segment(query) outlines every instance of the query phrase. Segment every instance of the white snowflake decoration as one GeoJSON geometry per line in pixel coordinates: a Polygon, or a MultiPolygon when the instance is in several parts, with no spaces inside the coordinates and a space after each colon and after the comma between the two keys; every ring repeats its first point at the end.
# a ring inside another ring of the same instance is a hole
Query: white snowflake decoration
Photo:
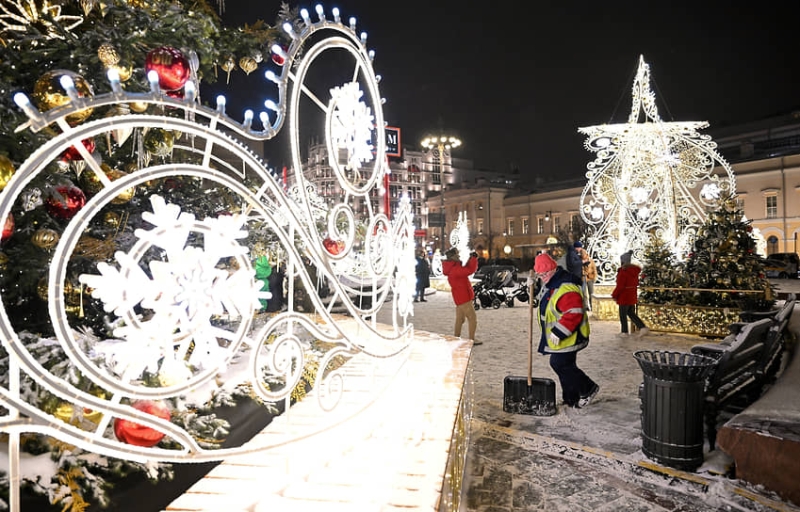
{"type": "Polygon", "coordinates": [[[179,206],[167,203],[159,196],[151,196],[152,212],[144,212],[143,219],[155,226],[152,230],[135,230],[138,241],[128,253],[118,252],[114,255],[120,268],[101,262],[97,266],[101,275],[82,274],[80,281],[93,289],[92,296],[103,301],[105,309],[128,321],[113,333],[137,347],[143,365],[135,367],[137,372],[143,366],[152,371],[161,357],[174,354],[179,361],[188,355],[190,343],[195,343],[188,362],[200,367],[206,367],[223,352],[217,339],[230,339],[233,333],[212,325],[212,318],[226,314],[232,319],[249,315],[260,306],[258,298],[270,298],[268,293],[259,291],[263,283],[254,279],[254,273],[249,266],[233,271],[217,267],[220,262],[245,255],[248,251],[236,241],[247,236],[247,232],[242,230],[242,217],[235,215],[196,221],[193,215],[181,213],[179,206]],[[139,266],[139,258],[153,248],[161,248],[166,254],[166,261],[150,261],[149,266],[152,278],[139,266]],[[191,232],[202,233],[203,247],[187,245],[191,232]],[[153,312],[148,320],[139,320],[133,311],[136,306],[153,312]],[[175,333],[174,339],[165,339],[164,333],[175,333]]]}
{"type": "Polygon", "coordinates": [[[459,212],[456,228],[450,233],[450,240],[451,246],[458,248],[460,259],[464,265],[469,259],[470,252],[469,247],[469,231],[467,225],[467,221],[466,212],[459,212]]]}
{"type": "Polygon", "coordinates": [[[330,133],[335,147],[346,150],[346,168],[357,172],[361,167],[361,163],[372,160],[374,148],[372,141],[372,132],[375,128],[374,119],[369,107],[361,100],[363,93],[360,89],[358,83],[353,82],[331,89],[331,106],[332,116],[330,133]]]}

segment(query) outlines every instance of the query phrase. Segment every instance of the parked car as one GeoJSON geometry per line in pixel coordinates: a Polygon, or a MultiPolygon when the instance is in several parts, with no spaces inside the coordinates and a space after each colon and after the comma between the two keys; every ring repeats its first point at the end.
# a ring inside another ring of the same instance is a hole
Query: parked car
{"type": "Polygon", "coordinates": [[[793,266],[788,263],[779,259],[773,259],[770,257],[762,261],[765,273],[768,278],[776,278],[785,279],[792,277],[796,277],[796,270],[794,270],[795,274],[792,276],[793,266]]]}
{"type": "Polygon", "coordinates": [[[483,265],[480,265],[473,278],[477,280],[482,280],[486,277],[490,277],[497,272],[502,271],[511,271],[513,281],[517,281],[518,273],[519,269],[515,261],[508,258],[496,258],[492,259],[488,259],[483,265]]]}
{"type": "Polygon", "coordinates": [[[783,253],[776,253],[768,255],[767,259],[782,263],[782,270],[778,272],[778,277],[785,278],[787,277],[792,278],[798,278],[798,271],[800,271],[800,256],[793,252],[787,252],[783,253]]]}

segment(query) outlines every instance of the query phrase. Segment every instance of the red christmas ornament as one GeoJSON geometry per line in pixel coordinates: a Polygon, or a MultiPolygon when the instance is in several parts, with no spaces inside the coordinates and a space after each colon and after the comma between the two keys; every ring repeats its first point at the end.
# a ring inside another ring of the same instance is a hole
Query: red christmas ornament
{"type": "MultiPolygon", "coordinates": [[[[73,145],[66,149],[62,155],[61,159],[64,161],[69,161],[84,160],[77,148],[73,145]]],[[[83,145],[89,153],[94,153],[96,145],[93,138],[88,138],[81,141],[83,145]]]]}
{"type": "MultiPolygon", "coordinates": [[[[145,447],[151,447],[159,443],[165,435],[161,432],[134,422],[118,418],[114,420],[114,432],[116,437],[121,441],[131,445],[145,447]]],[[[138,410],[154,416],[161,419],[169,420],[171,415],[170,411],[164,403],[159,401],[142,400],[133,403],[132,407],[138,410]]]]}
{"type": "Polygon", "coordinates": [[[190,75],[190,65],[188,61],[181,51],[169,46],[163,46],[150,51],[147,55],[145,65],[146,74],[153,70],[158,74],[160,88],[166,91],[173,91],[181,89],[187,81],[190,75]]]}
{"type": "Polygon", "coordinates": [[[273,51],[271,54],[271,59],[276,65],[283,66],[287,60],[284,56],[287,50],[287,47],[283,45],[279,45],[283,52],[283,55],[280,54],[273,51]]]}
{"type": "Polygon", "coordinates": [[[323,240],[323,245],[328,252],[333,255],[337,255],[341,253],[345,249],[345,245],[343,241],[339,240],[334,240],[328,237],[323,240]]]}
{"type": "Polygon", "coordinates": [[[2,238],[0,239],[0,243],[4,242],[12,236],[14,231],[15,223],[12,213],[9,213],[8,217],[6,217],[4,225],[2,232],[2,238]]]}
{"type": "Polygon", "coordinates": [[[185,91],[183,87],[179,89],[166,92],[166,95],[174,99],[183,99],[185,95],[185,91]]]}
{"type": "Polygon", "coordinates": [[[56,187],[55,192],[48,197],[45,202],[46,207],[51,216],[63,220],[69,220],[86,204],[86,197],[83,191],[79,187],[65,185],[56,187]]]}

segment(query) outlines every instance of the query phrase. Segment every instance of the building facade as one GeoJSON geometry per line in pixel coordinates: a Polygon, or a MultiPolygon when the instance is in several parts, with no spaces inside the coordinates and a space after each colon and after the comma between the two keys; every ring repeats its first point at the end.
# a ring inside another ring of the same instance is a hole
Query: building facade
{"type": "MultiPolygon", "coordinates": [[[[386,199],[380,194],[387,194],[391,218],[404,194],[410,198],[415,218],[417,244],[430,252],[449,247],[448,235],[455,227],[461,213],[465,215],[472,245],[483,259],[506,257],[517,259],[522,270],[529,269],[536,253],[552,248],[562,233],[580,221],[580,198],[586,183],[585,179],[568,182],[532,185],[524,183],[519,174],[507,174],[475,169],[471,161],[456,158],[447,150],[441,159],[435,152],[403,148],[403,158],[391,160],[388,188],[371,199],[374,208],[385,209],[386,199]]],[[[737,199],[746,217],[764,240],[765,256],[779,252],[797,252],[800,229],[800,111],[777,117],[725,128],[710,132],[719,152],[732,166],[736,182],[737,199]]],[[[342,193],[330,168],[324,145],[311,145],[306,168],[307,178],[316,185],[321,196],[332,200],[340,198],[342,193]]]]}

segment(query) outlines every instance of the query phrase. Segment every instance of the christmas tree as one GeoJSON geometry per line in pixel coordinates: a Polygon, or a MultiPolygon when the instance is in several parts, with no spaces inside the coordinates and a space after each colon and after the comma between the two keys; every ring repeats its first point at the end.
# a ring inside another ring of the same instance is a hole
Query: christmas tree
{"type": "Polygon", "coordinates": [[[667,243],[654,236],[649,239],[642,256],[644,267],[640,275],[640,299],[643,303],[658,304],[685,304],[687,295],[673,288],[689,288],[690,284],[683,269],[683,264],[677,258],[667,243]]]}
{"type": "MultiPolygon", "coordinates": [[[[243,27],[225,28],[212,5],[203,0],[64,0],[0,0],[0,190],[5,188],[18,166],[49,140],[69,130],[98,120],[133,113],[183,117],[184,112],[153,104],[134,102],[80,110],[66,117],[66,124],[24,130],[28,117],[14,101],[15,93],[24,92],[41,112],[61,108],[78,98],[86,98],[112,91],[109,70],[128,93],[152,90],[146,73],[155,71],[159,89],[175,99],[190,96],[201,102],[201,84],[219,81],[232,72],[252,73],[267,58],[273,44],[288,45],[288,35],[261,21],[243,27]]],[[[5,220],[0,257],[0,282],[6,312],[23,345],[43,369],[93,397],[106,398],[107,391],[70,364],[69,357],[54,336],[56,328],[50,320],[53,292],[49,279],[55,267],[54,252],[71,221],[104,186],[154,162],[167,166],[173,161],[204,163],[186,134],[154,126],[141,129],[119,126],[67,148],[30,181],[5,220]],[[90,170],[89,159],[103,169],[106,181],[90,170]]],[[[153,228],[146,215],[157,216],[151,197],[160,197],[166,205],[177,205],[197,218],[227,223],[226,217],[242,209],[241,200],[230,195],[230,190],[191,175],[159,177],[119,192],[93,217],[79,237],[68,263],[62,291],[66,317],[82,326],[71,334],[98,367],[112,373],[125,358],[113,345],[114,330],[121,328],[79,276],[98,273],[98,267],[113,262],[115,250],[136,245],[137,231],[153,228]]],[[[136,472],[154,480],[169,479],[174,471],[169,465],[137,463],[87,456],[80,449],[43,436],[26,435],[21,445],[24,451],[50,460],[51,474],[24,482],[30,492],[48,497],[55,510],[84,511],[90,504],[119,507],[110,496],[113,486],[136,472]]],[[[252,393],[246,382],[232,379],[220,386],[168,400],[144,400],[131,404],[136,409],[183,426],[202,447],[221,447],[229,438],[231,423],[214,412],[250,399],[252,393]]],[[[132,446],[171,445],[161,432],[119,418],[110,422],[90,409],[77,407],[24,376],[20,385],[30,403],[68,424],[90,432],[105,424],[119,440],[132,446]]],[[[143,368],[138,385],[155,388],[173,385],[188,370],[181,366],[169,366],[166,356],[156,367],[143,368]]],[[[250,230],[244,243],[256,256],[269,254],[274,235],[268,229],[250,230]]],[[[12,357],[0,349],[0,384],[9,389],[12,357]]],[[[297,14],[284,4],[275,24],[298,23],[297,14]]],[[[153,247],[142,255],[142,263],[162,259],[165,252],[153,247]]],[[[237,329],[237,323],[221,315],[215,321],[215,329],[237,329]]],[[[230,258],[216,271],[235,276],[236,258],[230,258]]],[[[209,235],[195,232],[187,235],[190,243],[209,235]]],[[[200,345],[193,342],[188,352],[197,358],[200,345]]],[[[244,176],[241,187],[253,187],[244,176]]],[[[268,412],[277,413],[277,408],[267,405],[268,412]]]]}
{"type": "Polygon", "coordinates": [[[764,271],[763,261],[756,252],[756,242],[753,238],[751,222],[745,219],[733,195],[719,200],[718,207],[709,214],[704,224],[699,228],[690,252],[682,264],[675,262],[665,247],[656,243],[647,251],[642,287],[687,288],[685,292],[659,290],[643,291],[643,302],[661,304],[670,303],[721,308],[738,308],[744,310],[767,310],[774,304],[774,293],[764,271]]]}

